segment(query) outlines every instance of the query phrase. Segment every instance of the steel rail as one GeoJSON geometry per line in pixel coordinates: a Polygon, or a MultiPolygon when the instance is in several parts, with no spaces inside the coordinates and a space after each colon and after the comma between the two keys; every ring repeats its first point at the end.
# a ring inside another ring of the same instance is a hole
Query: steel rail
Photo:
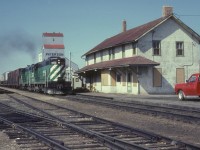
{"type": "Polygon", "coordinates": [[[171,112],[168,111],[173,111],[173,109],[177,111],[183,111],[186,113],[188,112],[183,110],[184,109],[170,107],[158,106],[146,104],[131,103],[123,102],[122,104],[122,102],[111,100],[113,101],[104,100],[102,99],[98,100],[98,97],[94,99],[84,98],[80,98],[80,99],[73,96],[68,96],[69,101],[71,99],[76,100],[80,102],[84,102],[100,104],[106,106],[113,108],[113,107],[121,109],[128,111],[135,112],[136,110],[140,112],[147,112],[152,114],[152,113],[157,115],[166,116],[170,116],[174,118],[182,119],[183,121],[187,121],[200,123],[200,111],[194,110],[193,109],[191,113],[197,113],[195,116],[193,115],[182,114],[181,112],[177,113],[171,112]],[[144,106],[152,107],[154,108],[144,108],[144,106]],[[157,110],[159,109],[166,109],[164,110],[157,110]],[[131,104],[135,104],[135,105],[131,105],[131,104]],[[138,106],[135,106],[136,104],[138,106]]]}
{"type": "MultiPolygon", "coordinates": [[[[163,105],[150,103],[148,102],[131,101],[118,100],[114,100],[114,98],[112,97],[95,96],[92,95],[76,94],[76,96],[81,97],[89,98],[87,97],[95,98],[94,102],[96,100],[106,101],[105,102],[108,100],[113,103],[123,104],[130,105],[135,105],[133,106],[137,105],[140,106],[153,107],[153,109],[160,108],[164,109],[168,109],[172,110],[171,109],[179,111],[188,112],[188,110],[192,113],[198,113],[199,116],[200,114],[200,109],[192,107],[185,106],[181,106],[172,104],[165,104],[163,105]]],[[[92,101],[94,99],[87,99],[92,101]]]]}
{"type": "MultiPolygon", "coordinates": [[[[58,126],[65,127],[72,129],[72,130],[80,133],[84,135],[86,135],[91,138],[91,137],[94,138],[99,141],[105,145],[106,145],[112,149],[120,150],[124,150],[128,148],[127,147],[123,147],[115,142],[108,140],[103,137],[96,134],[95,132],[86,130],[86,129],[79,127],[69,123],[65,123],[61,122],[62,120],[56,117],[52,116],[49,114],[47,115],[51,118],[46,118],[46,116],[36,115],[31,113],[23,112],[25,111],[16,110],[13,108],[5,104],[1,103],[0,104],[0,105],[5,107],[8,111],[9,108],[12,112],[14,112],[18,114],[25,114],[28,116],[32,117],[32,116],[36,117],[40,117],[40,118],[44,119],[49,122],[52,123],[52,122],[58,125],[58,126]],[[56,121],[53,119],[57,119],[56,121]]],[[[47,141],[47,145],[49,141],[48,140],[50,139],[50,143],[52,140],[54,145],[55,142],[56,146],[57,146],[58,143],[54,140],[50,138],[45,136],[43,136],[32,130],[28,129],[25,128],[21,126],[6,120],[5,118],[0,117],[0,121],[1,120],[7,124],[10,125],[16,129],[21,129],[29,133],[33,133],[33,135],[36,135],[37,139],[39,135],[43,141],[43,139],[47,141]]],[[[138,150],[147,150],[146,148],[140,147],[134,147],[138,150]]],[[[67,149],[69,148],[64,147],[67,149]]],[[[25,102],[24,105],[26,105],[25,102]]],[[[51,143],[50,145],[52,147],[51,143]]]]}
{"type": "MultiPolygon", "coordinates": [[[[182,147],[186,147],[187,149],[187,147],[195,149],[199,149],[200,147],[184,142],[173,140],[162,136],[158,136],[158,135],[146,132],[136,129],[126,126],[116,123],[113,123],[113,122],[102,119],[79,112],[69,109],[64,107],[58,106],[54,104],[49,103],[42,101],[44,103],[51,105],[53,105],[60,108],[70,110],[68,111],[73,111],[75,113],[82,114],[82,115],[94,118],[96,120],[97,120],[111,124],[112,124],[121,128],[131,131],[137,132],[139,134],[143,134],[141,135],[146,136],[152,139],[153,140],[159,140],[161,139],[167,142],[175,143],[179,146],[182,147]]],[[[106,138],[116,142],[116,140],[119,144],[121,141],[112,137],[96,132],[97,135],[98,133],[98,135],[106,138]]],[[[66,121],[59,118],[56,118],[62,123],[60,124],[64,123],[68,123],[70,122],[66,122],[66,121]]],[[[38,101],[42,102],[41,101],[37,99],[31,98],[32,99],[38,101]]],[[[23,102],[24,104],[28,105],[27,103],[23,102]]],[[[54,116],[50,115],[52,116],[50,117],[56,117],[54,116]]],[[[49,115],[48,112],[47,114],[49,115]]],[[[28,98],[30,98],[29,96],[28,98]]]]}
{"type": "MultiPolygon", "coordinates": [[[[35,139],[39,140],[38,139],[40,140],[48,146],[56,150],[69,150],[69,149],[63,146],[51,139],[43,135],[42,135],[39,133],[30,129],[24,127],[16,123],[12,122],[5,118],[0,116],[0,121],[1,121],[6,124],[12,127],[13,128],[23,132],[33,137],[34,135],[35,139]]],[[[16,112],[15,110],[14,112],[16,112]]]]}
{"type": "MultiPolygon", "coordinates": [[[[97,132],[86,129],[73,124],[72,123],[55,116],[48,113],[42,110],[30,105],[29,104],[22,101],[17,98],[13,97],[14,96],[8,95],[11,97],[17,101],[17,102],[21,103],[26,106],[30,108],[35,109],[40,112],[44,114],[50,118],[56,119],[57,120],[57,124],[64,127],[68,127],[72,129],[82,133],[82,134],[86,134],[97,139],[97,140],[101,141],[106,145],[112,148],[113,149],[122,150],[126,149],[126,150],[130,149],[131,150],[133,148],[137,150],[149,150],[148,148],[138,145],[131,143],[126,142],[118,139],[106,136],[107,135],[100,134],[97,132]]],[[[84,114],[80,112],[76,112],[76,111],[70,109],[69,111],[72,111],[77,114],[83,114],[83,115],[91,117],[91,116],[84,114]]],[[[58,106],[45,102],[44,103],[55,106],[57,107],[58,106]]],[[[65,107],[61,107],[59,108],[66,109],[65,107]]],[[[38,99],[30,98],[36,100],[38,99]]],[[[106,122],[105,119],[104,122],[106,122]]],[[[102,122],[102,119],[101,120],[102,122]]],[[[112,123],[113,125],[113,122],[112,123]]]]}

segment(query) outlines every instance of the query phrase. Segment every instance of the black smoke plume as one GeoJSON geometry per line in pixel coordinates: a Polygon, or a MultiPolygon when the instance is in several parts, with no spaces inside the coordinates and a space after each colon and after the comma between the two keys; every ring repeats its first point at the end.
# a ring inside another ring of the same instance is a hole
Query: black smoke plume
{"type": "Polygon", "coordinates": [[[32,57],[33,61],[36,57],[36,40],[29,34],[23,31],[11,31],[13,32],[1,33],[0,34],[0,58],[5,56],[7,57],[13,54],[19,53],[25,53],[29,54],[32,57]]]}

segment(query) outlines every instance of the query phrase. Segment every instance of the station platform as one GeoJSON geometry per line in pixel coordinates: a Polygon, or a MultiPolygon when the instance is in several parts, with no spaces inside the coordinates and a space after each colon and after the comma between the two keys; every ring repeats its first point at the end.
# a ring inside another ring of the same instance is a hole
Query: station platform
{"type": "Polygon", "coordinates": [[[89,92],[85,93],[78,93],[78,95],[86,95],[100,97],[104,97],[110,99],[124,101],[136,101],[144,103],[153,103],[159,105],[175,105],[184,107],[188,107],[199,108],[200,110],[200,98],[198,97],[191,97],[182,101],[178,99],[178,96],[174,94],[168,95],[140,95],[126,94],[112,93],[108,93],[92,92],[89,92]]]}
{"type": "MultiPolygon", "coordinates": [[[[176,105],[178,107],[185,107],[187,110],[187,107],[195,108],[200,109],[200,98],[198,97],[192,97],[182,101],[179,100],[177,95],[139,95],[128,94],[110,93],[91,92],[87,92],[85,93],[76,93],[79,95],[86,95],[100,97],[104,97],[108,99],[109,100],[115,100],[124,101],[128,102],[135,101],[142,103],[150,104],[152,103],[156,105],[169,105],[167,106],[174,105],[172,106],[176,105]]],[[[17,89],[13,89],[2,87],[0,88],[11,91],[24,95],[30,95],[32,94],[30,92],[26,91],[22,91],[17,89]]],[[[36,93],[32,93],[33,94],[38,94],[36,93]]]]}

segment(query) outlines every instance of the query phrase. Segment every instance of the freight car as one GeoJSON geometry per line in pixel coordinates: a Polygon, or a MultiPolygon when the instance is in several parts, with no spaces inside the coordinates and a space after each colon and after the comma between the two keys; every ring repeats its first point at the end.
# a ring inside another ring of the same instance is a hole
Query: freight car
{"type": "Polygon", "coordinates": [[[21,70],[23,69],[20,68],[13,71],[11,71],[8,73],[7,82],[7,86],[14,88],[19,88],[20,86],[20,78],[21,70]]]}
{"type": "Polygon", "coordinates": [[[25,68],[21,68],[14,71],[11,71],[8,75],[8,80],[7,85],[10,87],[19,88],[25,90],[40,92],[46,93],[49,94],[64,94],[70,92],[72,88],[71,87],[71,82],[67,81],[65,81],[65,60],[64,58],[56,57],[51,57],[42,62],[35,64],[30,65],[25,68]]]}

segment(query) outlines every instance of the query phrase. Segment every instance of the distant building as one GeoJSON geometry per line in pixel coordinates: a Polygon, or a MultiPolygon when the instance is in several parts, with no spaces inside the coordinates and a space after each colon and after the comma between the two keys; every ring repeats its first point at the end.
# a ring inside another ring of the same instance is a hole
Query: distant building
{"type": "Polygon", "coordinates": [[[0,82],[3,81],[3,75],[1,73],[0,78],[0,82]]]}
{"type": "Polygon", "coordinates": [[[2,81],[6,83],[6,82],[8,79],[8,73],[10,72],[6,72],[0,75],[0,81],[2,81]]]}
{"type": "Polygon", "coordinates": [[[63,37],[64,37],[63,33],[58,33],[52,32],[54,33],[49,33],[45,32],[47,33],[43,33],[43,44],[40,52],[38,56],[38,61],[40,62],[47,59],[47,58],[52,57],[59,57],[63,58],[65,57],[64,54],[65,46],[64,48],[63,37]]]}
{"type": "Polygon", "coordinates": [[[85,59],[86,66],[77,71],[78,75],[86,78],[86,86],[89,90],[109,93],[120,93],[143,94],[164,94],[174,93],[174,85],[177,83],[184,82],[192,73],[199,72],[200,64],[199,66],[200,54],[200,36],[193,30],[185,24],[173,14],[173,8],[168,6],[163,8],[163,15],[162,17],[147,23],[129,30],[126,30],[126,22],[123,21],[122,33],[120,33],[103,41],[83,55],[85,59]]]}

